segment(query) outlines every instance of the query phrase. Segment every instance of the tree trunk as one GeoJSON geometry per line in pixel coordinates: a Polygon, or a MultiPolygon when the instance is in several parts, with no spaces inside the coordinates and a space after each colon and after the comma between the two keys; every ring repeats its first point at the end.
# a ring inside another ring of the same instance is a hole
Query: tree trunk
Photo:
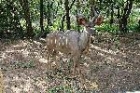
{"type": "Polygon", "coordinates": [[[19,0],[23,10],[25,19],[26,21],[27,37],[33,37],[34,35],[32,25],[30,13],[29,5],[28,0],[19,0]]]}
{"type": "Polygon", "coordinates": [[[117,10],[117,18],[120,18],[120,7],[118,5],[117,10]]]}
{"type": "Polygon", "coordinates": [[[53,17],[52,12],[53,2],[51,1],[46,2],[48,3],[47,6],[47,22],[48,26],[52,26],[52,22],[53,18],[51,17],[53,17]]]}
{"type": "Polygon", "coordinates": [[[140,18],[138,22],[139,27],[140,29],[140,18]]]}
{"type": "Polygon", "coordinates": [[[65,0],[65,7],[66,13],[66,17],[67,29],[70,30],[71,26],[70,27],[70,22],[69,9],[70,11],[69,6],[69,1],[67,0],[65,0]]]}
{"type": "MultiPolygon", "coordinates": [[[[80,0],[77,0],[76,3],[76,13],[77,15],[80,14],[80,9],[81,5],[80,4],[80,0]]],[[[77,25],[77,31],[80,32],[80,25],[78,23],[78,19],[76,19],[77,25]]]]}
{"type": "Polygon", "coordinates": [[[122,33],[127,33],[128,29],[127,28],[127,23],[129,16],[131,12],[132,6],[134,0],[127,0],[126,6],[125,6],[123,14],[121,20],[119,22],[119,28],[122,33]]]}
{"type": "Polygon", "coordinates": [[[44,32],[43,19],[43,0],[40,0],[40,24],[41,32],[44,32]]]}
{"type": "Polygon", "coordinates": [[[111,0],[111,14],[110,25],[112,25],[114,20],[114,2],[111,0]]]}
{"type": "Polygon", "coordinates": [[[67,15],[65,15],[62,17],[60,30],[63,31],[64,31],[64,24],[65,16],[67,15]]]}
{"type": "Polygon", "coordinates": [[[71,25],[70,22],[71,24],[70,19],[69,12],[74,4],[76,0],[73,0],[70,6],[69,5],[69,1],[67,0],[65,0],[65,4],[64,2],[65,8],[66,13],[62,18],[61,24],[62,22],[60,29],[61,30],[65,30],[63,29],[64,27],[64,21],[66,17],[66,19],[67,29],[70,30],[71,29],[71,25]]]}

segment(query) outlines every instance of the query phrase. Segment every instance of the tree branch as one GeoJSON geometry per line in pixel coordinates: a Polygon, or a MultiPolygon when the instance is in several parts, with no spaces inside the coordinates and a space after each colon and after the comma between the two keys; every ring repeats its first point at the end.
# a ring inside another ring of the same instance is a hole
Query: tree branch
{"type": "Polygon", "coordinates": [[[72,4],[70,5],[69,10],[71,10],[71,9],[74,4],[76,0],[73,0],[72,4]]]}

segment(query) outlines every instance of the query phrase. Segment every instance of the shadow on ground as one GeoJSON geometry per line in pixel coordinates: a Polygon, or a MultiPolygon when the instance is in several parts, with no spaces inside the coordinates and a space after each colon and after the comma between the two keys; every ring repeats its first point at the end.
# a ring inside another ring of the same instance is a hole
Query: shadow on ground
{"type": "Polygon", "coordinates": [[[72,61],[68,60],[70,61],[66,63],[67,57],[63,55],[59,55],[56,61],[59,63],[59,67],[55,67],[54,61],[52,56],[51,65],[51,69],[48,65],[50,64],[47,60],[45,46],[44,44],[38,41],[34,40],[18,40],[14,41],[8,40],[0,40],[0,66],[4,75],[4,87],[5,93],[123,93],[126,91],[131,91],[140,90],[140,38],[133,38],[133,35],[130,35],[132,38],[116,36],[106,35],[105,34],[97,41],[92,42],[90,49],[88,54],[82,56],[81,61],[80,59],[81,65],[77,69],[80,71],[77,73],[77,77],[72,78],[70,70],[72,61]]]}

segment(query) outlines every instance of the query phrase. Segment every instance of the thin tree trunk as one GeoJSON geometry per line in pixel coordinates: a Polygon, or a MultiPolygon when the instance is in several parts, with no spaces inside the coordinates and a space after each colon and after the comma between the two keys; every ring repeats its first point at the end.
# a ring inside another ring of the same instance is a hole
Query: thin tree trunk
{"type": "Polygon", "coordinates": [[[65,16],[67,15],[65,15],[62,17],[60,30],[63,31],[64,31],[64,24],[65,16]]]}
{"type": "Polygon", "coordinates": [[[41,32],[44,32],[43,19],[43,0],[40,0],[40,24],[41,32]]]}
{"type": "Polygon", "coordinates": [[[64,28],[64,21],[66,17],[66,19],[67,29],[70,30],[71,29],[71,25],[69,13],[76,0],[73,0],[70,6],[69,5],[69,0],[65,0],[65,4],[64,2],[66,14],[62,17],[62,22],[61,20],[62,25],[61,26],[61,30],[65,29],[64,28]]]}
{"type": "Polygon", "coordinates": [[[120,31],[124,32],[122,33],[127,33],[128,29],[127,28],[127,23],[129,16],[130,15],[133,3],[134,0],[127,0],[127,3],[124,9],[124,12],[120,21],[119,22],[119,27],[120,31]]]}
{"type": "Polygon", "coordinates": [[[19,0],[23,10],[25,19],[26,21],[27,37],[33,37],[34,34],[33,31],[31,19],[29,5],[28,0],[19,0]]]}
{"type": "Polygon", "coordinates": [[[120,18],[120,7],[118,5],[117,10],[117,18],[120,18]]]}
{"type": "Polygon", "coordinates": [[[47,8],[47,22],[48,26],[51,26],[52,24],[53,17],[52,19],[53,16],[52,13],[53,2],[52,1],[48,1],[47,8]]]}
{"type": "MultiPolygon", "coordinates": [[[[77,0],[76,8],[77,10],[76,9],[77,16],[80,12],[80,6],[81,8],[80,4],[80,0],[77,0]]],[[[76,19],[77,23],[77,31],[80,32],[80,25],[78,23],[78,19],[76,19]]]]}
{"type": "Polygon", "coordinates": [[[67,29],[70,30],[71,26],[70,27],[70,22],[69,9],[69,1],[67,0],[65,0],[65,7],[66,13],[66,17],[67,29]]]}
{"type": "Polygon", "coordinates": [[[112,25],[114,20],[114,2],[111,0],[111,14],[110,25],[112,25]]]}
{"type": "Polygon", "coordinates": [[[140,18],[138,22],[139,28],[140,30],[140,18]]]}

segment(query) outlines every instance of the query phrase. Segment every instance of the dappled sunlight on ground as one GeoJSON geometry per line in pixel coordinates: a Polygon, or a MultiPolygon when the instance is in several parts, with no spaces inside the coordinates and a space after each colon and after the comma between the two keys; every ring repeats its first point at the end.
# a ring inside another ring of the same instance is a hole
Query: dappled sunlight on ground
{"type": "Polygon", "coordinates": [[[90,51],[86,55],[82,55],[81,59],[79,61],[82,63],[77,68],[76,77],[72,77],[71,74],[72,63],[68,56],[62,54],[58,54],[55,61],[53,57],[48,61],[47,57],[47,53],[45,49],[45,43],[41,43],[40,41],[34,40],[15,40],[17,41],[4,40],[0,41],[0,66],[2,70],[4,77],[4,81],[5,93],[23,93],[21,92],[30,93],[49,93],[47,92],[53,93],[53,91],[59,91],[56,93],[63,93],[65,90],[65,93],[77,93],[75,92],[84,93],[122,93],[122,91],[127,91],[140,90],[140,39],[135,40],[131,38],[131,39],[123,37],[119,37],[114,41],[111,39],[113,36],[110,37],[104,36],[98,42],[94,42],[91,44],[90,51]],[[54,65],[58,63],[58,66],[54,65]]]}

